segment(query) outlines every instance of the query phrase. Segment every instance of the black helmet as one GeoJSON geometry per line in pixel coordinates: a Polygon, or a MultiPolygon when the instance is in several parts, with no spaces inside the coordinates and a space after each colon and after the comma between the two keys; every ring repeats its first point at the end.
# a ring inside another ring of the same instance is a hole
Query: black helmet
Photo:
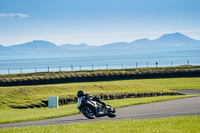
{"type": "Polygon", "coordinates": [[[84,91],[83,90],[79,90],[77,93],[78,98],[79,97],[84,96],[84,91]]]}

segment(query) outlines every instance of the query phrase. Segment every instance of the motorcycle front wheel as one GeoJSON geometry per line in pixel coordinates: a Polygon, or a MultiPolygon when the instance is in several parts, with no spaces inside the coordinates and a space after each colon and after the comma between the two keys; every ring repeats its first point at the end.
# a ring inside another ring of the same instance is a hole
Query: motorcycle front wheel
{"type": "Polygon", "coordinates": [[[109,105],[106,105],[110,107],[110,110],[108,112],[108,117],[112,118],[116,117],[117,113],[115,109],[109,105]]]}
{"type": "Polygon", "coordinates": [[[87,106],[82,107],[81,110],[82,114],[89,119],[95,119],[95,114],[92,108],[86,105],[87,106]]]}

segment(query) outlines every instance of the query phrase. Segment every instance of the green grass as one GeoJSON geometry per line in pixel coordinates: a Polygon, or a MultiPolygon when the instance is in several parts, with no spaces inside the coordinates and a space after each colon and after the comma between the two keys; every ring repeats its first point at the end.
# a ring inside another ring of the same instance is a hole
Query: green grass
{"type": "Polygon", "coordinates": [[[88,70],[80,71],[76,71],[48,72],[31,73],[17,74],[7,74],[0,75],[0,85],[3,86],[10,86],[31,85],[36,85],[58,83],[67,83],[78,82],[99,81],[121,80],[129,79],[158,78],[162,78],[183,77],[194,77],[199,76],[200,72],[200,66],[179,66],[177,67],[164,67],[152,68],[154,67],[148,68],[143,68],[119,69],[93,70],[95,71],[88,70]]]}
{"type": "MultiPolygon", "coordinates": [[[[79,110],[78,112],[77,105],[75,104],[71,104],[69,105],[61,106],[57,109],[40,108],[30,109],[8,109],[0,110],[0,123],[10,123],[26,121],[40,120],[42,119],[53,118],[58,117],[71,115],[78,114],[79,110]]],[[[162,101],[185,98],[189,97],[193,97],[194,95],[193,96],[186,95],[182,95],[178,96],[165,96],[155,97],[137,98],[132,98],[117,100],[109,100],[104,102],[111,105],[115,108],[123,107],[128,106],[141,104],[150,103],[161,101],[162,101]]]]}
{"type": "Polygon", "coordinates": [[[76,97],[76,94],[78,90],[83,90],[87,93],[94,94],[92,95],[107,94],[129,93],[134,93],[155,92],[168,92],[172,91],[164,87],[159,86],[155,84],[147,83],[141,83],[137,81],[133,80],[126,80],[124,81],[115,81],[95,82],[79,83],[57,84],[46,85],[28,86],[3,87],[0,87],[0,109],[4,108],[9,108],[9,106],[21,105],[24,106],[33,104],[37,105],[38,104],[42,104],[41,100],[47,100],[48,96],[59,96],[59,98],[65,98],[76,97]]]}
{"type": "Polygon", "coordinates": [[[136,80],[133,82],[137,82],[147,84],[151,84],[156,85],[169,89],[200,89],[200,77],[193,77],[191,78],[172,78],[150,79],[146,79],[136,80]]]}
{"type": "Polygon", "coordinates": [[[165,118],[154,119],[136,120],[125,120],[111,121],[107,121],[83,123],[71,124],[61,125],[41,126],[18,127],[14,128],[8,128],[0,129],[0,132],[5,133],[15,132],[16,133],[26,132],[33,133],[43,132],[54,133],[63,133],[67,132],[72,133],[86,132],[88,133],[92,132],[99,133],[108,133],[106,132],[113,133],[158,133],[156,132],[165,133],[187,133],[185,132],[194,133],[199,133],[200,131],[200,116],[198,115],[196,116],[181,116],[165,118]]]}
{"type": "Polygon", "coordinates": [[[143,71],[148,72],[159,71],[166,72],[170,71],[185,70],[199,70],[200,66],[200,65],[181,65],[183,66],[167,67],[162,67],[154,68],[156,67],[143,68],[139,68],[119,69],[109,69],[95,70],[91,70],[73,71],[49,72],[42,72],[32,73],[8,74],[0,74],[0,81],[9,81],[13,79],[15,80],[22,79],[20,80],[36,78],[43,79],[48,79],[52,77],[62,77],[67,75],[71,77],[76,76],[84,75],[97,74],[102,74],[113,72],[117,74],[119,72],[124,72],[122,73],[129,72],[141,72],[143,71]]]}
{"type": "Polygon", "coordinates": [[[22,106],[31,105],[36,104],[34,105],[42,104],[41,100],[47,100],[48,96],[58,96],[61,98],[66,98],[75,97],[78,90],[83,90],[87,93],[90,93],[95,95],[104,94],[130,93],[135,93],[158,92],[168,92],[172,91],[169,89],[200,89],[200,78],[170,78],[166,79],[151,79],[129,80],[112,81],[96,82],[76,83],[56,84],[44,85],[26,86],[4,87],[0,87],[0,110],[3,109],[9,108],[9,106],[22,105],[22,106]]]}
{"type": "MultiPolygon", "coordinates": [[[[47,100],[48,96],[58,96],[61,98],[71,97],[75,97],[77,91],[83,89],[86,93],[90,93],[95,95],[102,94],[131,93],[157,92],[170,92],[170,89],[200,89],[200,78],[171,78],[167,79],[148,79],[132,80],[110,81],[98,82],[76,83],[60,84],[44,85],[28,86],[6,87],[0,87],[0,123],[5,123],[22,121],[26,121],[43,119],[64,116],[68,115],[77,114],[78,112],[75,104],[70,105],[62,106],[58,109],[39,108],[31,109],[13,109],[8,106],[13,105],[23,105],[40,104],[42,100],[47,100]]],[[[150,98],[144,98],[140,99],[140,98],[106,101],[109,104],[115,107],[121,107],[139,104],[146,103],[155,102],[156,98],[158,101],[167,99],[168,101],[167,97],[154,97],[150,98]],[[143,101],[148,100],[145,102],[143,101]]],[[[188,96],[174,96],[182,98],[188,96]]]]}

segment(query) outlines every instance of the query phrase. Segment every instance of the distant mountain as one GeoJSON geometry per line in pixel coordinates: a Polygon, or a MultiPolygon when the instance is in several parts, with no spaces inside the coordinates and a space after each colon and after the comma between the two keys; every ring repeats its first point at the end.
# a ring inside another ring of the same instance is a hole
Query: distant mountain
{"type": "Polygon", "coordinates": [[[133,43],[148,43],[152,40],[150,40],[146,38],[142,38],[144,39],[139,39],[132,42],[133,43]]]}
{"type": "Polygon", "coordinates": [[[2,47],[4,48],[2,52],[2,48],[0,46],[1,55],[2,53],[7,54],[28,54],[43,53],[47,53],[55,51],[58,51],[60,48],[56,45],[50,42],[46,41],[39,40],[35,40],[35,41],[24,43],[25,44],[14,45],[7,47],[2,47]]]}
{"type": "Polygon", "coordinates": [[[101,46],[101,49],[107,49],[105,50],[112,49],[118,49],[122,50],[125,49],[140,50],[158,51],[175,50],[187,50],[196,49],[200,49],[200,41],[198,40],[193,39],[186,36],[180,33],[174,33],[172,34],[166,34],[157,39],[153,40],[150,40],[146,38],[142,39],[139,39],[129,43],[123,42],[114,43],[108,44],[101,46]]]}
{"type": "Polygon", "coordinates": [[[88,50],[94,47],[95,46],[88,46],[87,44],[81,43],[83,44],[75,45],[69,44],[65,44],[58,47],[68,50],[88,50]]]}
{"type": "Polygon", "coordinates": [[[115,43],[107,44],[100,46],[103,47],[114,47],[112,46],[119,47],[125,47],[126,45],[130,45],[130,43],[124,42],[117,42],[115,43]]]}
{"type": "Polygon", "coordinates": [[[5,47],[2,45],[0,45],[0,54],[5,54],[7,50],[7,47],[5,47]]]}
{"type": "Polygon", "coordinates": [[[130,49],[132,46],[132,44],[125,42],[115,42],[117,43],[106,44],[98,47],[98,50],[117,50],[126,49],[130,49]]]}
{"type": "Polygon", "coordinates": [[[186,36],[182,34],[177,32],[177,33],[170,34],[166,34],[155,40],[154,41],[158,43],[196,43],[200,41],[198,41],[193,39],[186,36]]]}
{"type": "Polygon", "coordinates": [[[185,50],[200,49],[200,41],[198,40],[193,39],[186,36],[180,33],[174,33],[172,34],[166,34],[157,39],[153,40],[145,39],[140,39],[133,42],[132,41],[132,45],[134,45],[134,48],[138,50],[140,49],[153,50],[160,51],[177,50],[185,50]]]}
{"type": "Polygon", "coordinates": [[[132,50],[133,52],[140,51],[165,51],[186,50],[200,50],[200,41],[188,37],[180,33],[174,33],[172,34],[166,34],[157,39],[153,40],[150,40],[146,38],[142,39],[139,39],[129,43],[125,42],[119,42],[108,44],[107,44],[100,46],[89,46],[86,44],[73,45],[71,44],[66,44],[59,46],[58,46],[53,43],[47,41],[37,40],[30,42],[25,43],[23,44],[15,45],[7,47],[0,45],[0,53],[1,55],[12,54],[38,54],[49,53],[51,54],[56,53],[60,53],[65,52],[63,53],[70,52],[79,52],[102,51],[115,51],[115,52],[123,50],[132,50]]]}
{"type": "Polygon", "coordinates": [[[25,44],[14,45],[10,46],[10,48],[25,49],[23,48],[28,49],[45,49],[48,48],[46,49],[51,48],[55,48],[58,46],[50,42],[46,41],[38,40],[33,40],[35,41],[24,43],[25,44]]]}

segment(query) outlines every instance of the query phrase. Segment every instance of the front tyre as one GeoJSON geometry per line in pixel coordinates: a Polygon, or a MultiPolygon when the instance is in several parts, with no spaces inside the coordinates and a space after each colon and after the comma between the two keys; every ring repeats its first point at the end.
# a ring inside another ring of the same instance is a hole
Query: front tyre
{"type": "Polygon", "coordinates": [[[95,119],[95,114],[91,107],[90,107],[86,105],[87,106],[82,107],[81,110],[82,114],[89,119],[95,119]]]}
{"type": "Polygon", "coordinates": [[[117,113],[115,109],[112,107],[108,105],[110,108],[110,110],[108,112],[108,117],[112,118],[116,117],[117,113]]]}

